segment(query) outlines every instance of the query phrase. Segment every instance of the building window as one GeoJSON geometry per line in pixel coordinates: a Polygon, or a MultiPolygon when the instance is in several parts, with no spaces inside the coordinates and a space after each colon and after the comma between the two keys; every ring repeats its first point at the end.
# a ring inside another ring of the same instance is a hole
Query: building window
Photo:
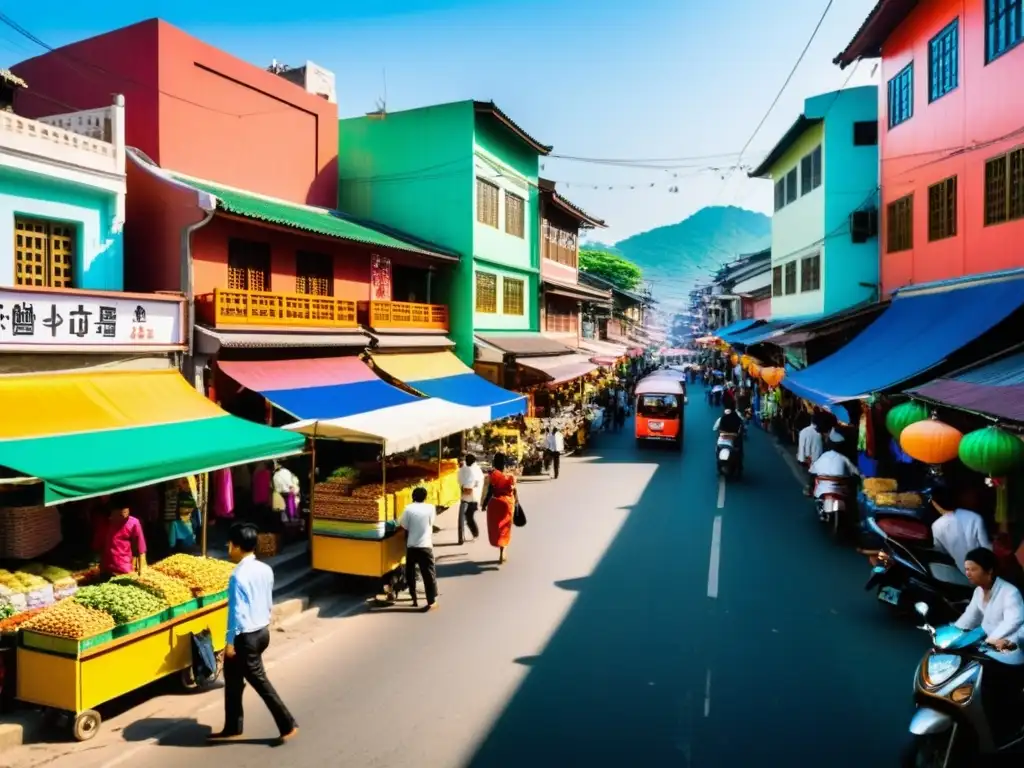
{"type": "Polygon", "coordinates": [[[563,228],[545,218],[542,222],[542,252],[545,258],[560,264],[576,268],[578,259],[578,238],[577,233],[563,228]]]}
{"type": "Polygon", "coordinates": [[[988,160],[985,167],[985,225],[991,225],[1024,218],[1024,146],[1011,151],[1007,154],[988,160]]]}
{"type": "Polygon", "coordinates": [[[334,279],[333,272],[333,260],[330,255],[311,252],[299,251],[296,255],[296,293],[318,296],[333,296],[334,279]]]}
{"type": "Polygon", "coordinates": [[[910,119],[913,114],[913,63],[911,62],[893,77],[888,83],[888,125],[890,129],[910,119]]]}
{"type": "Polygon", "coordinates": [[[985,0],[986,36],[986,63],[990,63],[1021,43],[1024,38],[1024,15],[1022,11],[1024,4],[1021,0],[985,0]]]}
{"type": "Polygon", "coordinates": [[[783,295],[783,274],[782,265],[773,267],[772,273],[772,296],[779,296],[783,295]]]}
{"type": "Polygon", "coordinates": [[[798,181],[797,168],[794,168],[786,174],[786,204],[792,203],[797,199],[798,193],[798,181]]]}
{"type": "Polygon", "coordinates": [[[886,223],[887,227],[887,252],[895,252],[909,250],[913,247],[913,195],[907,195],[888,204],[887,209],[886,223]]]}
{"type": "Polygon", "coordinates": [[[929,242],[956,236],[957,232],[957,177],[953,176],[929,187],[929,209],[928,222],[929,242]]]}
{"type": "Polygon", "coordinates": [[[231,238],[228,244],[228,289],[263,292],[270,290],[271,256],[270,247],[268,243],[231,238]]]}
{"type": "Polygon", "coordinates": [[[821,258],[819,253],[803,258],[800,263],[800,276],[801,292],[807,292],[819,290],[821,286],[821,258]]]}
{"type": "Polygon", "coordinates": [[[822,184],[822,148],[819,144],[814,150],[803,157],[800,164],[801,186],[801,195],[805,195],[822,184]]]}
{"type": "Polygon", "coordinates": [[[853,129],[854,133],[853,142],[855,146],[874,146],[878,144],[878,125],[877,121],[859,121],[854,123],[853,129]]]}
{"type": "Polygon", "coordinates": [[[515,315],[520,316],[525,314],[524,298],[525,292],[525,285],[523,280],[513,278],[503,277],[503,298],[502,313],[506,315],[515,315]]]}
{"type": "Polygon", "coordinates": [[[14,250],[15,285],[57,288],[72,288],[74,283],[73,274],[73,264],[75,256],[75,227],[69,224],[45,220],[15,217],[14,250]]]}
{"type": "Polygon", "coordinates": [[[525,236],[525,201],[522,197],[506,191],[505,194],[505,229],[506,233],[522,238],[525,236]]]}
{"type": "Polygon", "coordinates": [[[797,293],[797,265],[796,261],[792,261],[784,265],[785,281],[785,295],[791,295],[797,293]]]}
{"type": "Polygon", "coordinates": [[[498,227],[498,206],[499,190],[498,186],[478,177],[476,181],[477,199],[477,222],[496,228],[498,227]]]}
{"type": "Polygon", "coordinates": [[[951,23],[936,35],[929,43],[929,59],[930,101],[935,101],[958,87],[958,19],[954,19],[951,23]]]}
{"type": "Polygon", "coordinates": [[[774,210],[777,211],[781,210],[786,204],[786,192],[785,177],[778,180],[775,184],[774,190],[775,196],[775,203],[774,210]]]}
{"type": "Polygon", "coordinates": [[[497,277],[494,273],[477,272],[475,278],[475,309],[476,313],[492,314],[497,312],[497,277]]]}
{"type": "Polygon", "coordinates": [[[568,309],[564,300],[560,300],[554,297],[548,296],[545,305],[545,331],[551,333],[572,333],[576,331],[577,325],[577,312],[568,309]]]}

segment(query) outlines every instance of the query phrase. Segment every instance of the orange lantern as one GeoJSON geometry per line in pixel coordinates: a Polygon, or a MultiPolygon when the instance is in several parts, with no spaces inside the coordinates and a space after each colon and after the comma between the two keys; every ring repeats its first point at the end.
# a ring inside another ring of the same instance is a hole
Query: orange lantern
{"type": "Polygon", "coordinates": [[[739,356],[734,353],[730,356],[730,360],[733,365],[735,365],[739,360],[739,356]]]}
{"type": "Polygon", "coordinates": [[[761,370],[761,378],[769,387],[774,388],[778,386],[785,377],[785,370],[780,367],[766,367],[761,370]]]}
{"type": "Polygon", "coordinates": [[[937,419],[933,418],[912,424],[904,429],[900,435],[899,441],[902,448],[909,456],[924,463],[936,465],[947,463],[958,457],[959,448],[963,435],[959,430],[937,419]]]}
{"type": "Polygon", "coordinates": [[[743,369],[746,370],[752,362],[751,358],[747,355],[742,355],[740,358],[740,363],[743,369]]]}
{"type": "Polygon", "coordinates": [[[752,379],[756,379],[760,378],[762,371],[760,366],[753,362],[751,362],[748,369],[748,372],[752,379]]]}

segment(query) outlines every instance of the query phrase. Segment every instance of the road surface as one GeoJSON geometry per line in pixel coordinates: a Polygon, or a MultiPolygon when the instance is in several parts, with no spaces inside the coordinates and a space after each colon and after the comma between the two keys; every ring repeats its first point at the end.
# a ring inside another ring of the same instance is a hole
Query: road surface
{"type": "Polygon", "coordinates": [[[712,413],[696,396],[687,411],[686,451],[637,450],[629,434],[601,435],[588,455],[564,461],[560,480],[523,481],[521,494],[529,523],[515,531],[507,565],[499,569],[487,541],[454,546],[449,526],[438,538],[440,609],[427,615],[400,608],[372,612],[343,601],[331,615],[274,638],[272,679],[301,723],[297,741],[272,749],[273,721],[249,691],[246,743],[204,747],[204,735],[222,725],[220,692],[153,698],[131,709],[115,708],[99,736],[88,744],[39,744],[0,755],[0,764],[20,768],[46,763],[50,768],[112,768],[117,765],[175,768],[222,765],[249,768],[395,767],[654,766],[716,767],[801,765],[838,767],[893,764],[908,724],[912,673],[928,642],[921,632],[895,621],[862,588],[868,572],[864,558],[832,544],[816,524],[791,465],[766,435],[755,431],[747,445],[747,472],[743,481],[722,486],[714,475],[712,413]]]}

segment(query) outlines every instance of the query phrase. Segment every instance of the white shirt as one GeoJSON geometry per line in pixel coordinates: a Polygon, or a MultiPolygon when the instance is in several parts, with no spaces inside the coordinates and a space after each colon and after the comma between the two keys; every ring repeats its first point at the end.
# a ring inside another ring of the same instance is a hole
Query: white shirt
{"type": "Polygon", "coordinates": [[[546,437],[546,448],[550,451],[557,453],[564,453],[564,437],[560,430],[550,434],[546,437]]]}
{"type": "MultiPolygon", "coordinates": [[[[817,476],[846,477],[853,476],[859,476],[859,471],[847,457],[837,451],[831,450],[824,453],[817,459],[813,463],[809,469],[810,474],[817,476]]],[[[843,488],[841,484],[834,481],[819,480],[815,485],[815,497],[820,498],[823,494],[840,492],[843,488]]]]}
{"type": "Polygon", "coordinates": [[[484,477],[479,465],[474,464],[470,466],[465,465],[459,468],[457,476],[460,488],[462,489],[461,501],[479,503],[481,500],[484,477]]]}
{"type": "Polygon", "coordinates": [[[801,463],[809,461],[813,463],[821,456],[824,450],[823,438],[814,425],[809,425],[800,431],[798,438],[798,445],[797,458],[801,463]]]}
{"type": "Polygon", "coordinates": [[[405,547],[418,547],[422,549],[434,549],[434,521],[437,516],[437,507],[424,501],[416,503],[415,501],[402,510],[402,515],[398,520],[398,528],[404,528],[407,532],[405,547]]]}
{"type": "Polygon", "coordinates": [[[291,493],[297,493],[299,489],[298,478],[288,469],[282,466],[273,474],[273,490],[278,493],[283,495],[291,493]]]}
{"type": "Polygon", "coordinates": [[[983,604],[984,591],[981,587],[976,588],[970,604],[962,616],[954,624],[962,630],[970,630],[980,626],[985,632],[988,640],[1008,639],[1013,640],[1024,624],[1024,601],[1018,589],[1000,578],[996,578],[990,591],[988,604],[983,604]]]}
{"type": "Polygon", "coordinates": [[[992,545],[981,516],[971,510],[958,509],[951,513],[941,515],[932,525],[933,538],[938,548],[951,556],[960,570],[964,572],[967,553],[976,548],[992,549],[992,545]]]}

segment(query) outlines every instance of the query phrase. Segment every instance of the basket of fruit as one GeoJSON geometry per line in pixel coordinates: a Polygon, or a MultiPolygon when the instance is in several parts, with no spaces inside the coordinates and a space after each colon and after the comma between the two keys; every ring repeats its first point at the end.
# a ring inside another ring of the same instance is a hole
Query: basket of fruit
{"type": "Polygon", "coordinates": [[[121,637],[160,624],[167,616],[166,612],[169,607],[166,601],[145,590],[130,584],[109,582],[104,584],[85,587],[78,590],[73,600],[83,606],[106,613],[115,621],[114,636],[121,637]]]}
{"type": "MultiPolygon", "coordinates": [[[[226,592],[229,580],[234,566],[229,562],[215,559],[179,554],[170,557],[154,565],[153,569],[182,582],[188,586],[196,597],[207,598],[226,592]]],[[[200,600],[200,606],[209,603],[200,600]]]]}
{"type": "Polygon", "coordinates": [[[77,656],[87,649],[93,648],[110,641],[115,624],[114,620],[108,613],[85,606],[77,602],[75,598],[68,598],[50,608],[41,611],[22,624],[22,642],[26,647],[64,655],[77,656]]]}

